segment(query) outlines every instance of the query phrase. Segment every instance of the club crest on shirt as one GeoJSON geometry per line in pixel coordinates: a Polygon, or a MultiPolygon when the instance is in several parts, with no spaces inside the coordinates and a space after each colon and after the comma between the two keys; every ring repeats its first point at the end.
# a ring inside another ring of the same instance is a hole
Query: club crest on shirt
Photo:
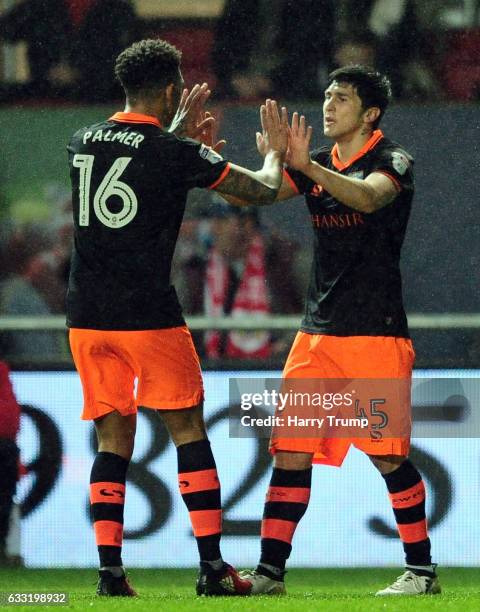
{"type": "Polygon", "coordinates": [[[201,144],[199,151],[199,155],[204,159],[208,161],[212,164],[215,164],[223,160],[222,156],[215,151],[211,148],[203,144],[201,144]]]}
{"type": "Polygon", "coordinates": [[[395,170],[401,175],[405,174],[410,164],[408,158],[403,154],[399,152],[392,152],[392,164],[395,170]]]}

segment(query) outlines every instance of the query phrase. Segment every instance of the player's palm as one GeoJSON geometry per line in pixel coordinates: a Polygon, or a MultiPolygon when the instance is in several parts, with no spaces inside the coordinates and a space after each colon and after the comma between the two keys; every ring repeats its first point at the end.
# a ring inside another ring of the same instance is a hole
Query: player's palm
{"type": "Polygon", "coordinates": [[[262,127],[262,133],[257,132],[257,148],[262,156],[264,156],[271,151],[275,151],[285,155],[288,147],[288,133],[289,131],[287,110],[283,106],[281,110],[281,116],[278,110],[277,103],[273,100],[268,99],[265,104],[260,107],[260,115],[262,127]]]}
{"type": "Polygon", "coordinates": [[[287,156],[287,161],[288,165],[295,169],[301,170],[307,166],[310,162],[310,144],[312,133],[312,126],[306,126],[305,116],[299,117],[298,113],[295,112],[292,117],[292,124],[289,130],[289,142],[287,156]]]}
{"type": "Polygon", "coordinates": [[[226,140],[220,140],[216,141],[216,135],[217,125],[215,117],[210,112],[206,111],[200,115],[199,124],[201,126],[201,133],[197,137],[202,143],[216,151],[218,153],[222,150],[226,143],[226,140]]]}
{"type": "Polygon", "coordinates": [[[211,93],[206,82],[201,85],[196,84],[191,91],[184,89],[176,112],[169,129],[170,132],[174,132],[177,136],[193,138],[198,138],[201,133],[208,128],[210,124],[214,123],[214,118],[210,116],[205,117],[205,105],[211,93]]]}

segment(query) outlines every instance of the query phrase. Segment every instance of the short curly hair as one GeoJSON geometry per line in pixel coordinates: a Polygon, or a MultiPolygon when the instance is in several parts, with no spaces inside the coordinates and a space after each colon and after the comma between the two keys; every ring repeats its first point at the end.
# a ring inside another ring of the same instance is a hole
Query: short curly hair
{"type": "Polygon", "coordinates": [[[178,80],[182,52],[166,41],[161,39],[146,39],[135,43],[120,53],[115,62],[115,74],[127,94],[135,94],[141,92],[164,87],[178,80]]]}

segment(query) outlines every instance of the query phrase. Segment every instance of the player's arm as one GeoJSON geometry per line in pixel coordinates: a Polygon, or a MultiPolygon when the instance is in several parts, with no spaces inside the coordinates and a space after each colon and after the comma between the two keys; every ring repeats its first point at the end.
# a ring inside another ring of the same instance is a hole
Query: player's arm
{"type": "Polygon", "coordinates": [[[246,168],[232,164],[229,173],[221,183],[213,188],[231,203],[238,206],[263,205],[272,204],[276,199],[281,186],[283,163],[283,156],[276,152],[272,152],[265,157],[262,169],[258,171],[252,171],[246,168]]]}
{"type": "Polygon", "coordinates": [[[260,113],[263,132],[262,137],[264,141],[265,154],[263,167],[258,171],[254,171],[232,164],[230,170],[226,176],[214,189],[224,196],[232,197],[232,203],[239,205],[261,205],[270,204],[274,202],[281,187],[283,176],[283,164],[288,144],[288,118],[286,109],[282,108],[281,117],[275,101],[267,100],[265,105],[261,106],[260,113]]]}
{"type": "Polygon", "coordinates": [[[374,172],[362,180],[341,175],[322,166],[310,158],[309,150],[312,128],[307,126],[303,116],[299,119],[298,114],[294,112],[290,134],[290,155],[289,164],[316,183],[320,185],[337,200],[351,208],[366,213],[372,213],[391,203],[398,193],[398,188],[391,178],[379,172],[374,172]]]}
{"type": "Polygon", "coordinates": [[[363,179],[350,178],[339,174],[323,167],[315,161],[311,161],[307,166],[300,171],[316,183],[320,185],[338,201],[355,210],[365,213],[372,213],[382,208],[392,202],[398,193],[397,187],[392,179],[379,172],[374,172],[363,179]]]}
{"type": "MultiPolygon", "coordinates": [[[[294,197],[298,195],[298,191],[294,189],[290,182],[286,178],[283,173],[282,182],[276,194],[276,196],[272,203],[287,200],[294,197]]],[[[246,201],[232,195],[224,193],[221,193],[222,197],[228,202],[233,205],[238,206],[248,206],[252,204],[248,201],[246,201]]]]}
{"type": "MultiPolygon", "coordinates": [[[[280,187],[276,191],[275,197],[267,202],[254,201],[256,191],[258,193],[259,187],[253,184],[247,178],[263,181],[263,178],[257,173],[253,173],[247,169],[236,166],[232,166],[235,170],[230,173],[226,180],[216,189],[230,204],[237,206],[248,206],[253,204],[272,203],[278,201],[282,201],[298,195],[298,192],[282,171],[280,187]],[[244,193],[247,196],[241,196],[240,193],[244,193]]],[[[260,113],[262,128],[262,133],[256,132],[256,141],[258,150],[264,159],[264,166],[263,171],[266,163],[269,164],[268,158],[270,147],[270,140],[265,128],[264,119],[261,108],[260,113]]],[[[286,111],[283,107],[281,121],[288,122],[286,111]]]]}

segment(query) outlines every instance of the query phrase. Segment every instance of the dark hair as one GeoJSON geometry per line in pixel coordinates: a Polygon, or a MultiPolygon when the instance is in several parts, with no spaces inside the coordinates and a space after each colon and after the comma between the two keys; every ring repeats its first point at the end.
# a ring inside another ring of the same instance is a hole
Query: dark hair
{"type": "Polygon", "coordinates": [[[355,88],[365,110],[371,107],[377,107],[381,110],[378,118],[372,125],[373,129],[378,126],[390,101],[392,96],[391,83],[387,76],[369,67],[358,65],[349,65],[337,69],[329,74],[328,81],[329,86],[334,82],[351,84],[355,88]]]}
{"type": "Polygon", "coordinates": [[[172,83],[177,83],[181,57],[181,51],[163,39],[146,39],[135,43],[120,53],[116,60],[115,67],[115,74],[127,94],[134,94],[144,91],[163,88],[172,83]]]}

